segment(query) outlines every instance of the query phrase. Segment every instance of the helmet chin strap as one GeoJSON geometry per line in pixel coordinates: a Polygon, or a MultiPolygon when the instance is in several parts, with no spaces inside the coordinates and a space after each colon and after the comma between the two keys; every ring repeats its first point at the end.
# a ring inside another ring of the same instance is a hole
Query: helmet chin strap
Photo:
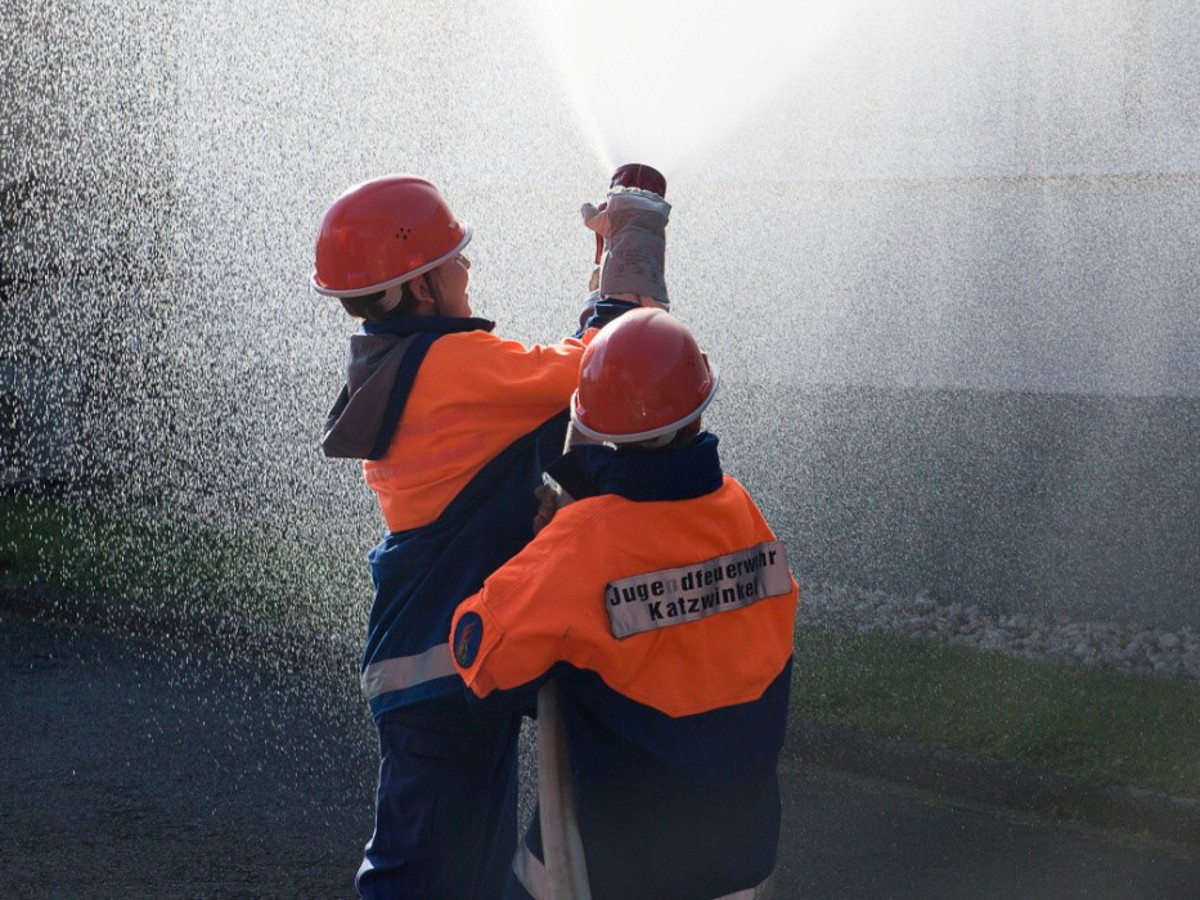
{"type": "Polygon", "coordinates": [[[673,431],[640,443],[642,446],[649,449],[656,449],[664,447],[674,441],[679,432],[673,431]]]}
{"type": "MultiPolygon", "coordinates": [[[[701,419],[697,418],[691,422],[677,429],[650,439],[628,444],[628,446],[635,446],[645,449],[662,449],[678,442],[682,445],[689,443],[701,430],[701,419]]],[[[621,442],[614,441],[615,446],[622,446],[621,442]]]]}
{"type": "Polygon", "coordinates": [[[398,284],[385,289],[383,297],[379,301],[380,312],[385,315],[389,314],[399,306],[403,298],[403,285],[398,284]]]}

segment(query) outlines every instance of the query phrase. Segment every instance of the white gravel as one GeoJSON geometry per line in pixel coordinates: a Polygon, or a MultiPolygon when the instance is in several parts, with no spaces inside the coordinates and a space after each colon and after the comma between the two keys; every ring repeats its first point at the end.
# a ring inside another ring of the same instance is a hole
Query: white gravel
{"type": "Polygon", "coordinates": [[[942,605],[927,596],[906,597],[829,585],[804,585],[799,619],[802,624],[861,633],[878,631],[943,640],[948,643],[1022,656],[1133,673],[1154,674],[1200,682],[1200,634],[1187,627],[1175,631],[1107,622],[1080,622],[1064,617],[990,613],[976,606],[942,605]]]}

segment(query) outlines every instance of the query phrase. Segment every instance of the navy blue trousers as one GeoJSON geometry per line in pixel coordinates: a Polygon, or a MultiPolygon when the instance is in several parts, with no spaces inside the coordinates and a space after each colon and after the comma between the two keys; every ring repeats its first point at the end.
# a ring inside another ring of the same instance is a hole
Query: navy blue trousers
{"type": "Polygon", "coordinates": [[[375,900],[386,898],[496,898],[502,895],[516,846],[517,792],[517,743],[520,727],[520,716],[483,723],[471,711],[464,695],[450,695],[386,713],[378,721],[381,760],[376,801],[375,829],[355,881],[361,897],[375,900]]]}

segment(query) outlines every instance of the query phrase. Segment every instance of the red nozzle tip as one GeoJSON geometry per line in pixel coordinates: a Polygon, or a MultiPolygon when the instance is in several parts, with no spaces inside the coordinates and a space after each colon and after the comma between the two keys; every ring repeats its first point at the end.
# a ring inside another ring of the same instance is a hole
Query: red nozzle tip
{"type": "Polygon", "coordinates": [[[620,166],[614,173],[609,187],[623,186],[628,187],[634,187],[650,191],[664,197],[666,189],[666,179],[659,171],[647,165],[635,163],[631,163],[620,166]]]}

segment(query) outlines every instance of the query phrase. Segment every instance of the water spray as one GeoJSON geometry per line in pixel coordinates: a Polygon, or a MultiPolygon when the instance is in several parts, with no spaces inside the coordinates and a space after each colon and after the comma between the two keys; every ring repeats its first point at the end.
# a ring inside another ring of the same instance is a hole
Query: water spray
{"type": "Polygon", "coordinates": [[[843,45],[839,38],[852,33],[852,25],[869,5],[863,0],[746,0],[697,3],[686,0],[608,0],[604,3],[564,3],[559,0],[523,0],[532,25],[542,38],[546,59],[555,68],[582,129],[605,171],[629,159],[653,159],[675,178],[715,161],[728,140],[756,130],[751,120],[781,100],[800,77],[818,75],[843,45]],[[612,27],[614,23],[637,23],[635,27],[612,27]]]}

